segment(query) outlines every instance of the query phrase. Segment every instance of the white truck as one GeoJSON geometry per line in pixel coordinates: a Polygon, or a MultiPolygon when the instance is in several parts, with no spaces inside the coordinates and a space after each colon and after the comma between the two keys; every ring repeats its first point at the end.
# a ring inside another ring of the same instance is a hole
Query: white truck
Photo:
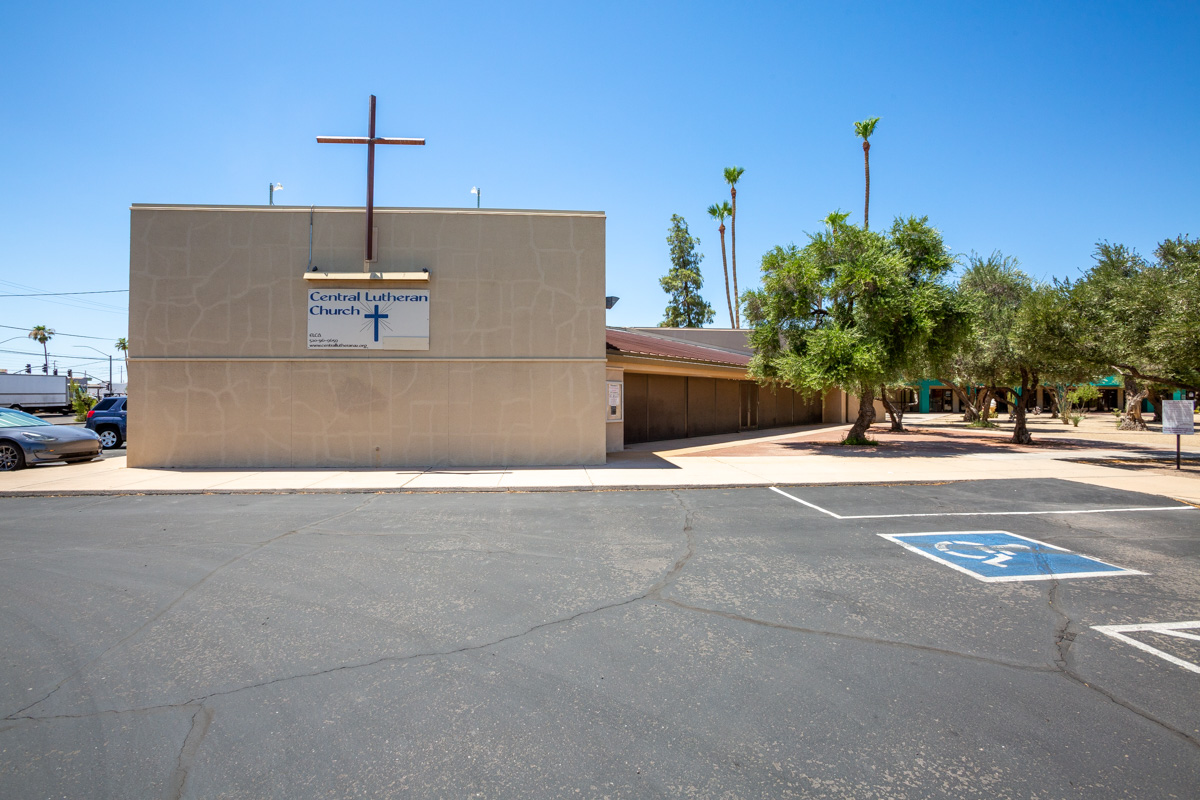
{"type": "Polygon", "coordinates": [[[36,410],[71,412],[71,401],[67,377],[54,375],[37,375],[22,373],[0,373],[0,407],[12,408],[29,412],[36,410]]]}

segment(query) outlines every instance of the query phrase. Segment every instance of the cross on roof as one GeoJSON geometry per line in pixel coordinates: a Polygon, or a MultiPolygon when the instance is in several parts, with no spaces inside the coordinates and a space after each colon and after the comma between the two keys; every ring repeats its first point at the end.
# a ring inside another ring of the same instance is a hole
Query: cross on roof
{"type": "Polygon", "coordinates": [[[369,119],[369,131],[367,137],[317,136],[318,143],[346,143],[367,145],[367,188],[366,211],[366,243],[365,250],[367,263],[373,260],[373,198],[374,148],[376,144],[395,145],[425,145],[425,138],[384,138],[375,136],[376,108],[376,97],[370,94],[369,119]]]}

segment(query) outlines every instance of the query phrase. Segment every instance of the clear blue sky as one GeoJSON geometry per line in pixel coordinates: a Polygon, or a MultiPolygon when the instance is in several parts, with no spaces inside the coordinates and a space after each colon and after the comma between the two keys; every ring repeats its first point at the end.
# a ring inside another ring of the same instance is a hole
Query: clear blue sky
{"type": "MultiPolygon", "coordinates": [[[[378,135],[427,137],[426,148],[386,148],[377,155],[376,201],[379,206],[472,206],[471,186],[481,185],[485,207],[606,211],[608,293],[622,297],[609,324],[655,325],[667,300],[657,282],[668,266],[666,232],[672,212],[685,216],[705,255],[706,296],[727,325],[718,236],[704,209],[728,196],[721,168],[739,164],[738,264],[741,287],[756,286],[761,255],[773,245],[802,240],[834,208],[862,216],[862,153],[851,123],[874,115],[882,118],[872,142],[872,222],[880,228],[898,214],[928,215],[955,252],[1003,250],[1037,277],[1078,275],[1098,239],[1127,243],[1148,254],[1162,237],[1200,233],[1200,173],[1195,148],[1200,121],[1200,4],[1192,3],[544,3],[281,3],[7,3],[0,13],[4,163],[0,199],[0,292],[119,290],[128,287],[128,208],[131,203],[266,204],[268,183],[281,181],[280,205],[362,205],[365,191],[362,148],[316,144],[316,134],[365,134],[367,96],[378,95],[378,135]]],[[[50,345],[62,368],[85,363],[88,344],[107,352],[126,331],[125,294],[62,298],[0,298],[0,349],[40,352],[21,332],[38,323],[92,339],[57,337],[50,345]]],[[[41,357],[0,352],[0,367],[16,368],[41,357]]]]}

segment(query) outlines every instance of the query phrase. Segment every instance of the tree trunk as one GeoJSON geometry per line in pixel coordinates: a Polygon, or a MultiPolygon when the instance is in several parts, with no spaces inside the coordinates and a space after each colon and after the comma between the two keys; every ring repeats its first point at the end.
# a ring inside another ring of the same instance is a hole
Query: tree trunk
{"type": "Polygon", "coordinates": [[[722,255],[727,301],[729,308],[730,321],[731,327],[736,327],[732,302],[730,294],[730,285],[728,263],[726,256],[725,239],[725,228],[723,220],[719,227],[719,231],[721,243],[722,255]]]}
{"type": "Polygon", "coordinates": [[[1124,376],[1125,402],[1125,408],[1118,430],[1129,431],[1146,431],[1147,427],[1141,415],[1140,405],[1147,395],[1147,389],[1144,385],[1140,389],[1138,384],[1131,376],[1124,376]]]}
{"type": "Polygon", "coordinates": [[[902,424],[903,411],[898,408],[889,398],[887,394],[886,386],[881,383],[880,390],[880,397],[885,409],[891,420],[891,426],[890,430],[893,432],[904,432],[904,428],[902,424]]]}
{"type": "Polygon", "coordinates": [[[863,144],[864,159],[865,181],[864,221],[864,230],[869,230],[869,198],[870,186],[869,163],[869,151],[870,147],[869,142],[864,139],[863,144]]]}
{"type": "Polygon", "coordinates": [[[860,441],[867,438],[867,432],[875,419],[874,400],[874,388],[869,385],[860,386],[859,397],[859,409],[857,419],[846,437],[846,441],[860,441]]]}
{"type": "Polygon", "coordinates": [[[969,394],[965,390],[953,383],[943,378],[938,378],[939,382],[949,387],[955,395],[959,398],[961,407],[964,413],[963,422],[971,422],[980,417],[980,410],[970,398],[969,394]]]}
{"type": "Polygon", "coordinates": [[[1053,420],[1059,417],[1060,402],[1059,399],[1059,389],[1048,385],[1044,387],[1047,394],[1049,395],[1051,404],[1050,409],[1050,416],[1053,420]]]}
{"type": "MultiPolygon", "coordinates": [[[[738,290],[736,268],[736,187],[731,186],[731,196],[732,202],[730,234],[731,234],[731,252],[733,287],[733,294],[736,299],[738,296],[738,290]]],[[[740,328],[740,302],[734,304],[734,325],[735,329],[740,328]]]]}
{"type": "Polygon", "coordinates": [[[993,387],[984,387],[979,394],[979,416],[981,420],[986,421],[991,417],[991,403],[995,392],[993,387]]]}
{"type": "Polygon", "coordinates": [[[1031,394],[1036,390],[1037,380],[1035,376],[1032,387],[1030,385],[1030,376],[1028,371],[1022,367],[1021,372],[1021,393],[1012,404],[1015,411],[1015,423],[1011,443],[1020,444],[1033,444],[1033,440],[1027,428],[1026,421],[1026,410],[1031,394]]]}
{"type": "Polygon", "coordinates": [[[1154,421],[1161,424],[1163,420],[1163,398],[1160,392],[1154,388],[1149,388],[1148,398],[1152,405],[1154,416],[1154,421]]]}

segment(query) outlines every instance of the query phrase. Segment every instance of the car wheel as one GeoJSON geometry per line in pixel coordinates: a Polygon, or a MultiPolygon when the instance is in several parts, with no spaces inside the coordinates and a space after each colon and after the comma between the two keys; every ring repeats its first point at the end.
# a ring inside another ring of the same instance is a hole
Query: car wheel
{"type": "Polygon", "coordinates": [[[101,445],[104,449],[112,449],[120,446],[122,442],[122,437],[117,429],[107,428],[98,432],[101,445]]]}
{"type": "Polygon", "coordinates": [[[25,466],[25,459],[23,450],[17,445],[8,441],[0,441],[0,471],[12,471],[20,469],[25,466]]]}

